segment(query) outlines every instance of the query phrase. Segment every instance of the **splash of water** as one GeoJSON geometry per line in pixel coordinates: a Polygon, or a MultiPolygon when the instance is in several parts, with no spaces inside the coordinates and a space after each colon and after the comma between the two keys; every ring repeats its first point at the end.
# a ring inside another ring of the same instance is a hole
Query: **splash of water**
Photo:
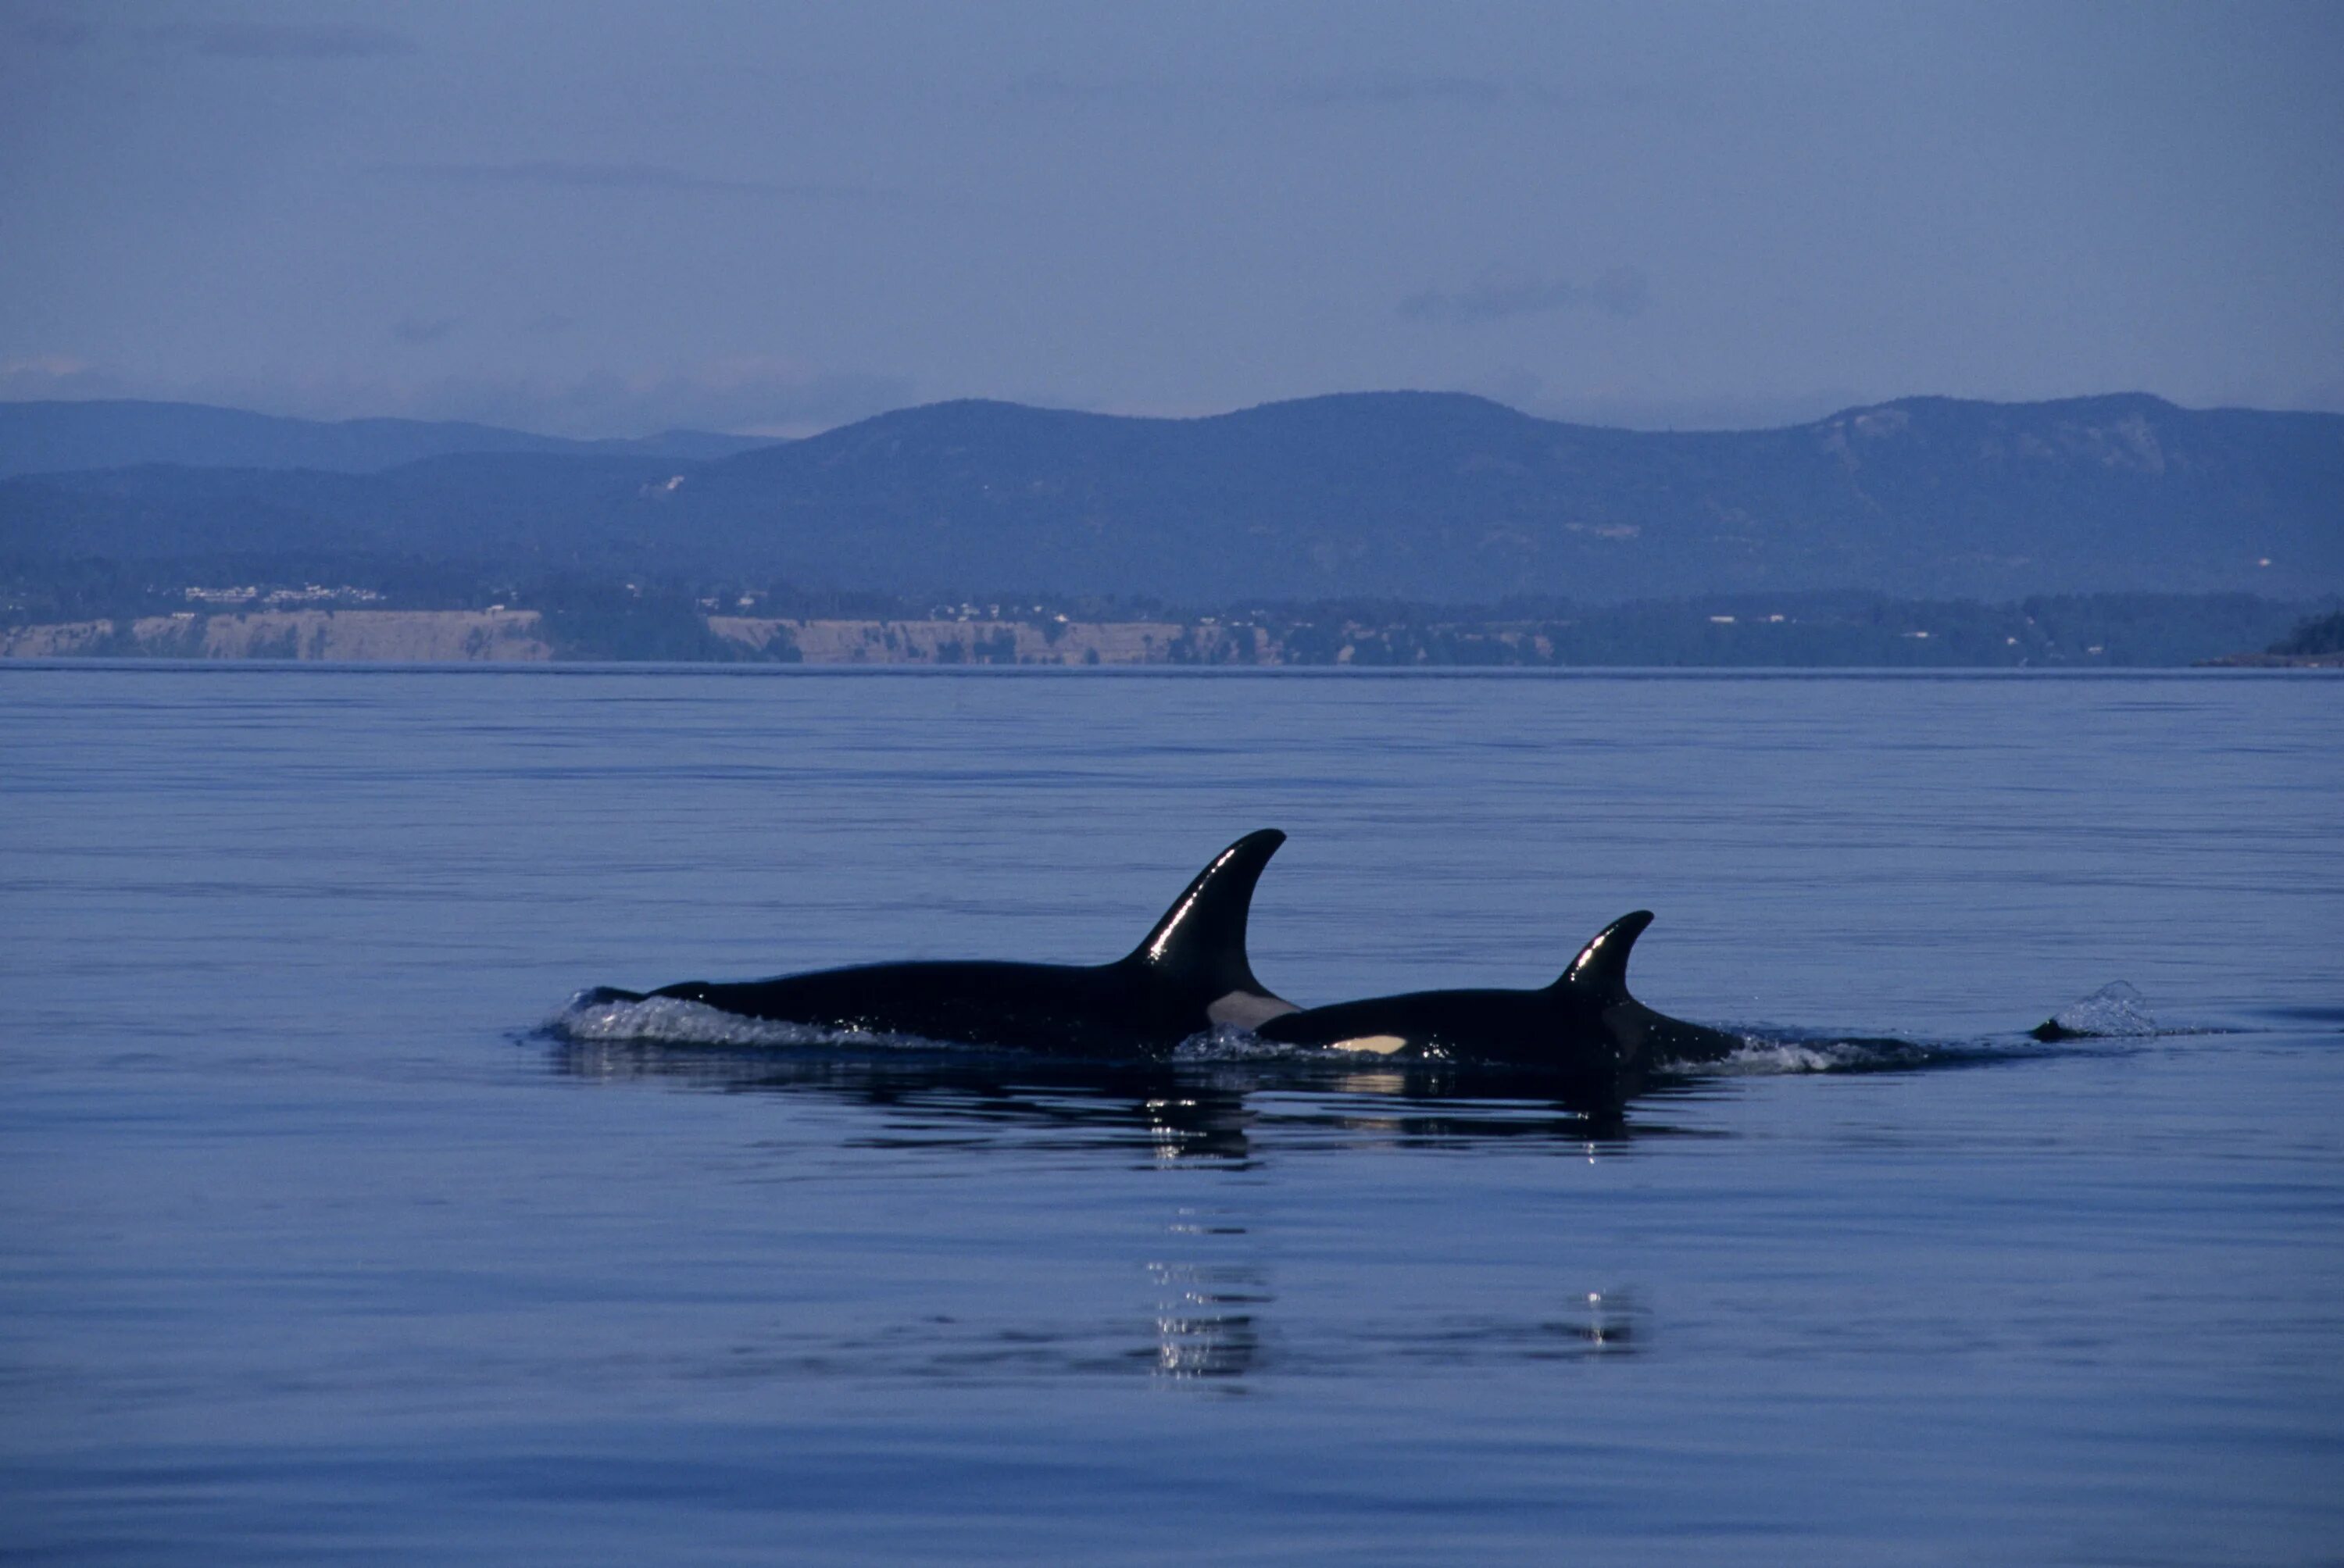
{"type": "Polygon", "coordinates": [[[2141,993],[2126,982],[2117,981],[2103,986],[2056,1013],[2033,1032],[2038,1039],[2121,1037],[2155,1037],[2160,1030],[2141,993]]]}
{"type": "Polygon", "coordinates": [[[1947,1059],[1953,1053],[1950,1047],[1885,1037],[1806,1037],[1743,1033],[1742,1046],[1721,1061],[1683,1069],[1701,1076],[1760,1076],[1879,1071],[1912,1068],[1947,1059]]]}
{"type": "Polygon", "coordinates": [[[1264,1040],[1240,1027],[1221,1025],[1180,1042],[1170,1053],[1170,1060],[1181,1063],[1232,1063],[1321,1059],[1327,1054],[1313,1048],[1264,1040]]]}
{"type": "Polygon", "coordinates": [[[597,1000],[592,991],[581,991],[546,1020],[545,1030],[559,1038],[580,1044],[641,1044],[735,1047],[774,1047],[826,1046],[887,1047],[903,1044],[896,1037],[745,1017],[696,1002],[672,997],[648,997],[639,1001],[597,1000]]]}

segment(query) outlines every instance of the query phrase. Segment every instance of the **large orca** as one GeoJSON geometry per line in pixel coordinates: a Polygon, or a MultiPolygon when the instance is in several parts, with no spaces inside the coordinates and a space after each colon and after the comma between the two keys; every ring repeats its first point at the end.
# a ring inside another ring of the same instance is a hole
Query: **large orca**
{"type": "Polygon", "coordinates": [[[1635,999],[1626,988],[1626,965],[1633,943],[1654,917],[1639,910],[1618,919],[1590,941],[1552,985],[1539,990],[1450,990],[1396,995],[1285,1013],[1256,1027],[1260,1038],[1280,1043],[1402,1058],[1427,1058],[1529,1070],[1566,1082],[1591,1086],[1618,1085],[1651,1065],[1720,1060],[1743,1044],[1737,1037],[1660,1015],[1635,999]]]}
{"type": "Polygon", "coordinates": [[[600,986],[579,998],[585,1007],[673,997],[737,1015],[842,1033],[889,1036],[1087,1057],[1127,1057],[1157,1054],[1218,1025],[1253,1028],[1295,1007],[1261,986],[1250,970],[1245,945],[1249,905],[1259,875],[1286,835],[1264,829],[1243,837],[1211,860],[1131,954],[1113,963],[1086,966],[989,961],[920,961],[874,964],[736,983],[682,982],[646,994],[600,986]]]}

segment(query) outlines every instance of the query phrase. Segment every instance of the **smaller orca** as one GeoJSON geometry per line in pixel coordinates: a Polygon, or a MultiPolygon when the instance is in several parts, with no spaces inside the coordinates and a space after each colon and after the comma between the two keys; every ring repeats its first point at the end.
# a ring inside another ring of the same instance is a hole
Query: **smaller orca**
{"type": "Polygon", "coordinates": [[[1618,919],[1590,941],[1554,984],[1539,990],[1447,990],[1398,995],[1286,1013],[1256,1027],[1259,1038],[1280,1043],[1402,1058],[1430,1058],[1529,1070],[1577,1083],[1611,1086],[1651,1065],[1721,1060],[1743,1044],[1737,1037],[1660,1015],[1631,996],[1626,986],[1626,965],[1633,943],[1654,917],[1639,910],[1618,919]]]}
{"type": "Polygon", "coordinates": [[[736,983],[682,982],[646,994],[599,986],[579,998],[586,1006],[672,998],[699,1003],[734,1015],[843,1033],[888,1036],[1095,1058],[1156,1055],[1222,1024],[1251,1028],[1295,1007],[1261,986],[1250,970],[1245,944],[1250,900],[1260,873],[1286,835],[1268,828],[1238,840],[1204,868],[1137,948],[1119,961],[1091,966],[990,961],[920,961],[874,964],[736,983]]]}

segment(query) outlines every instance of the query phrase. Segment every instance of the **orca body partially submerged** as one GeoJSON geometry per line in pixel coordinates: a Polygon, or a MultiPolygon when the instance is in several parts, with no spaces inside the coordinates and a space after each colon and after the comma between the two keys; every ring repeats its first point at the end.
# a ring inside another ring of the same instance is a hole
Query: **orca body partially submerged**
{"type": "Polygon", "coordinates": [[[1253,1028],[1295,1008],[1260,985],[1250,970],[1246,944],[1249,903],[1261,872],[1286,835],[1264,829],[1233,843],[1201,871],[1137,948],[1120,960],[1095,966],[990,961],[921,961],[874,964],[736,983],[682,982],[644,994],[601,986],[580,998],[587,1006],[670,998],[697,1003],[731,1014],[847,1035],[887,1036],[1094,1058],[1154,1056],[1219,1025],[1253,1028]]]}
{"type": "Polygon", "coordinates": [[[1633,943],[1654,917],[1639,910],[1617,920],[1589,942],[1553,985],[1536,990],[1480,989],[1430,991],[1373,998],[1281,1014],[1256,1027],[1262,1039],[1371,1057],[1440,1060],[1524,1070],[1580,1086],[1614,1087],[1653,1066],[1720,1060],[1743,1045],[1740,1037],[1667,1017],[1639,1003],[1626,989],[1626,965],[1633,943]]]}

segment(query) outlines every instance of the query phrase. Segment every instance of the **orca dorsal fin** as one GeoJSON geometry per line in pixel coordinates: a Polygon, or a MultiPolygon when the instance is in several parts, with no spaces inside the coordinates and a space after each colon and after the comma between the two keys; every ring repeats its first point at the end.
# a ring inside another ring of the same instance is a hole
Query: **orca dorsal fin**
{"type": "Polygon", "coordinates": [[[1267,828],[1246,835],[1220,853],[1200,872],[1123,964],[1154,969],[1183,983],[1196,983],[1215,996],[1239,991],[1268,996],[1250,970],[1246,941],[1250,901],[1262,869],[1287,836],[1279,830],[1267,828]]]}
{"type": "Polygon", "coordinates": [[[1654,919],[1652,912],[1638,910],[1618,918],[1585,945],[1551,988],[1577,987],[1610,1002],[1628,999],[1626,975],[1629,956],[1637,938],[1654,919]]]}

